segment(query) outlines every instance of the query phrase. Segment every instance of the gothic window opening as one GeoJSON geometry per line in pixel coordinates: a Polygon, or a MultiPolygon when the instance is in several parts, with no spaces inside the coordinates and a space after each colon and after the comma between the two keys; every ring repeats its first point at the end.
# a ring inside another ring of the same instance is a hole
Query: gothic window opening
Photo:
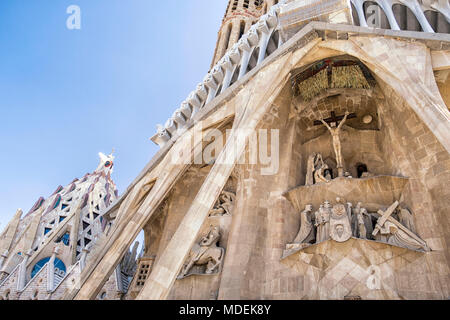
{"type": "MultiPolygon", "coordinates": [[[[50,258],[51,257],[46,257],[35,264],[31,272],[31,278],[34,278],[35,275],[49,262],[50,258]]],[[[60,260],[61,259],[55,258],[54,263],[54,267],[61,271],[66,272],[66,268],[65,264],[60,260]]]]}
{"type": "Polygon", "coordinates": [[[247,9],[249,8],[249,0],[244,0],[243,7],[247,9]]]}
{"type": "Polygon", "coordinates": [[[52,209],[55,209],[60,205],[61,201],[61,197],[62,196],[58,195],[55,200],[54,205],[53,204],[52,209]]]}
{"type": "Polygon", "coordinates": [[[226,31],[226,33],[224,45],[224,50],[222,54],[222,56],[224,55],[226,51],[229,47],[230,38],[232,29],[232,24],[230,23],[227,28],[226,31]]]}
{"type": "Polygon", "coordinates": [[[450,23],[448,23],[445,17],[442,13],[436,11],[430,10],[428,10],[424,12],[425,16],[430,25],[436,33],[450,33],[450,23]]]}
{"type": "Polygon", "coordinates": [[[46,235],[53,229],[49,228],[45,228],[44,231],[44,235],[46,235]]]}
{"type": "Polygon", "coordinates": [[[255,0],[254,3],[255,7],[259,8],[260,7],[263,5],[264,1],[265,0],[255,0]]]}
{"type": "Polygon", "coordinates": [[[232,7],[232,11],[236,11],[238,4],[238,0],[235,0],[232,7]]]}
{"type": "Polygon", "coordinates": [[[241,38],[245,32],[245,21],[242,20],[240,23],[240,30],[239,39],[241,39],[241,38]]]}
{"type": "Polygon", "coordinates": [[[62,235],[62,236],[57,239],[56,243],[58,243],[62,242],[65,246],[69,246],[70,242],[70,234],[71,233],[67,232],[66,233],[62,235]]]}

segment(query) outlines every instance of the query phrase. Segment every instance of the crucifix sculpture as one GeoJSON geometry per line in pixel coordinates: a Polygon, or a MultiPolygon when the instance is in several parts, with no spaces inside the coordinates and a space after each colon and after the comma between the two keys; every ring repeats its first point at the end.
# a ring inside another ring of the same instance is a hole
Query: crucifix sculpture
{"type": "Polygon", "coordinates": [[[336,116],[335,112],[331,112],[331,117],[327,119],[323,119],[314,122],[314,125],[325,125],[330,132],[332,136],[332,142],[336,156],[336,160],[339,178],[340,177],[344,176],[344,163],[341,148],[340,133],[342,126],[346,123],[347,119],[356,118],[356,114],[351,114],[347,111],[344,116],[336,116]]]}

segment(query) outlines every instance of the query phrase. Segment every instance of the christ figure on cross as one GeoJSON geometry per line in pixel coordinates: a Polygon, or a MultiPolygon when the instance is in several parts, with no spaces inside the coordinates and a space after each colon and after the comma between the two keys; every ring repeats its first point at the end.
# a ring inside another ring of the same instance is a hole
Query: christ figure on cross
{"type": "Polygon", "coordinates": [[[330,132],[332,136],[332,141],[334,149],[336,156],[337,167],[339,171],[342,171],[344,167],[341,148],[340,135],[340,131],[342,127],[347,120],[347,119],[350,114],[347,110],[343,119],[336,128],[331,128],[329,124],[322,119],[320,120],[327,128],[330,132]]]}

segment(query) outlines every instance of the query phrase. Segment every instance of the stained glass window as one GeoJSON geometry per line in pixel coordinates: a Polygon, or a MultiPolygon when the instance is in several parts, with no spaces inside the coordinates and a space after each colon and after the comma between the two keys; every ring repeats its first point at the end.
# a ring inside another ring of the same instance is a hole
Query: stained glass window
{"type": "MultiPolygon", "coordinates": [[[[34,277],[45,265],[50,259],[50,257],[48,257],[41,260],[35,264],[31,272],[31,278],[35,278],[34,277]]],[[[60,260],[61,259],[55,258],[54,265],[54,267],[64,272],[66,272],[66,268],[65,264],[60,260]]]]}

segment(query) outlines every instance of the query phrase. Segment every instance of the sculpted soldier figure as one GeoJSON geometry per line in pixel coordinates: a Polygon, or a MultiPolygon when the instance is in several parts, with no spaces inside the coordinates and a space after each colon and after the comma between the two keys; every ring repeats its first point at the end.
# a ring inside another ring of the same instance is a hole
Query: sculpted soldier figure
{"type": "Polygon", "coordinates": [[[330,218],[332,213],[332,209],[333,207],[330,203],[329,201],[325,201],[323,209],[322,217],[323,221],[323,235],[322,233],[323,240],[321,241],[325,241],[329,239],[330,237],[330,218]]]}
{"type": "Polygon", "coordinates": [[[301,214],[301,226],[298,234],[294,242],[299,244],[304,243],[308,243],[314,239],[314,231],[313,224],[311,220],[311,216],[313,208],[312,205],[307,205],[305,209],[301,214]]]}
{"type": "Polygon", "coordinates": [[[363,239],[367,239],[367,229],[365,225],[364,216],[365,213],[367,216],[367,210],[364,208],[360,210],[357,216],[358,227],[359,234],[359,238],[363,239]]]}
{"type": "Polygon", "coordinates": [[[315,218],[316,236],[316,243],[319,243],[323,241],[323,223],[322,219],[323,205],[321,205],[318,211],[315,212],[315,218]]]}

